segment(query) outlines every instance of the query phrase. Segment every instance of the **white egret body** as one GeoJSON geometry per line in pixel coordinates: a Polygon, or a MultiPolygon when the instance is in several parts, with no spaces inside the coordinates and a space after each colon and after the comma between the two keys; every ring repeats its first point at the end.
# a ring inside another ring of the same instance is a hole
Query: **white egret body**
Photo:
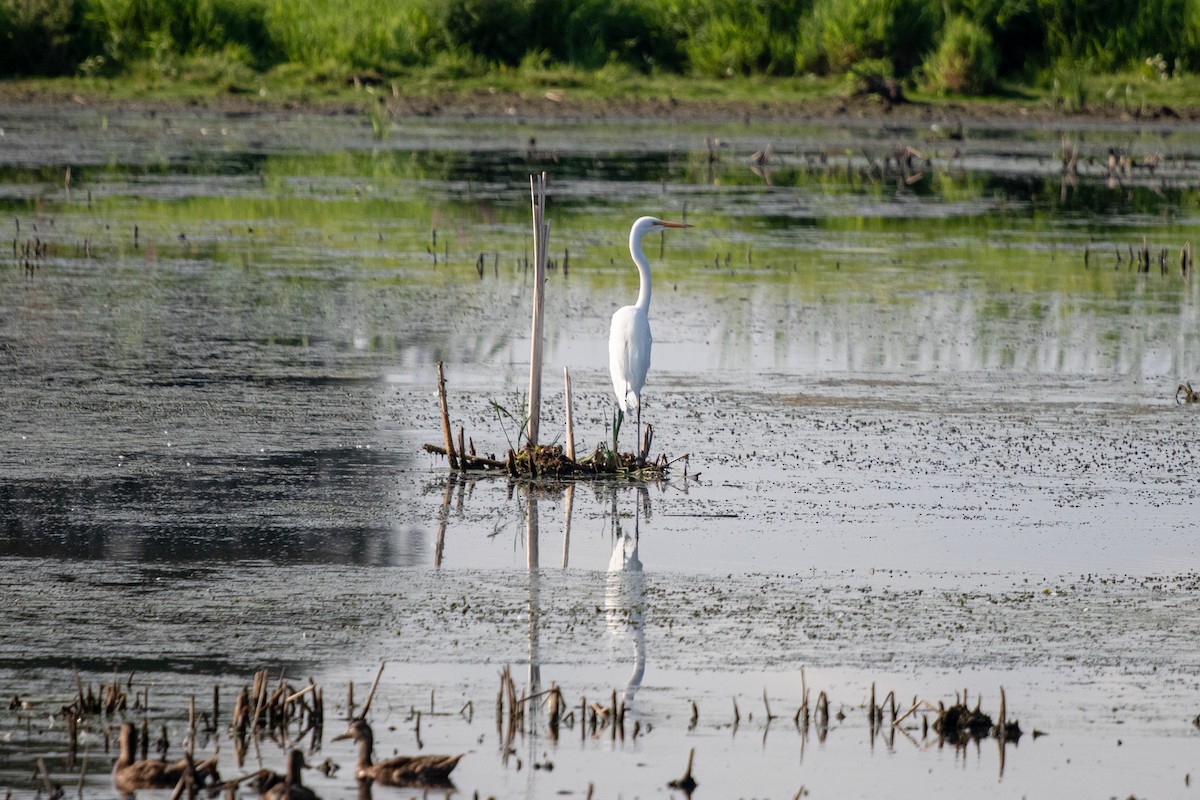
{"type": "Polygon", "coordinates": [[[629,245],[631,255],[639,273],[639,292],[635,304],[619,308],[612,317],[609,346],[610,372],[620,414],[636,409],[638,430],[640,436],[641,395],[650,364],[652,338],[648,317],[652,288],[650,268],[643,251],[642,240],[647,233],[672,228],[687,228],[689,224],[666,221],[644,215],[633,223],[630,233],[629,245]]]}

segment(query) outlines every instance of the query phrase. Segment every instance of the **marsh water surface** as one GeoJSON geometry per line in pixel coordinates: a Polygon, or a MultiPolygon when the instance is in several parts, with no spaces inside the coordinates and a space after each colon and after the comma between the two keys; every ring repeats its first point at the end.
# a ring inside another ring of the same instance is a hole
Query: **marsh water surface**
{"type": "MultiPolygon", "coordinates": [[[[1199,376],[1198,283],[1180,271],[1180,248],[1200,239],[1200,135],[1180,128],[980,126],[953,140],[934,130],[868,123],[684,123],[398,120],[378,139],[366,117],[23,108],[0,111],[0,583],[0,696],[19,701],[0,713],[0,786],[31,795],[39,757],[56,780],[91,797],[112,797],[104,719],[83,725],[84,765],[68,761],[63,706],[83,681],[123,679],[150,689],[151,707],[130,716],[169,727],[177,755],[190,696],[240,689],[260,667],[326,686],[329,717],[345,714],[347,684],[369,684],[381,660],[388,662],[373,711],[379,752],[467,752],[454,776],[458,796],[666,796],[694,748],[697,796],[836,797],[1188,795],[1196,781],[1200,692],[1195,408],[1175,403],[1176,386],[1199,376]],[[608,440],[613,401],[605,363],[608,317],[638,291],[625,244],[630,221],[646,212],[695,224],[646,243],[654,271],[654,352],[645,408],[657,451],[690,457],[661,484],[510,484],[506,477],[457,478],[421,445],[441,442],[435,364],[446,364],[450,412],[482,452],[503,453],[517,438],[530,365],[529,174],[548,171],[551,243],[542,439],[562,440],[563,367],[572,373],[577,447],[585,452],[608,440]],[[495,694],[504,664],[529,687],[559,685],[570,704],[620,693],[642,735],[547,737],[543,708],[509,752],[495,724],[495,694]],[[964,688],[994,713],[1001,687],[1026,733],[1017,746],[940,744],[913,719],[887,736],[870,732],[865,708],[873,682],[879,694],[951,704],[964,688]],[[803,684],[828,694],[835,717],[824,737],[795,728],[803,684]]],[[[355,796],[351,748],[325,738],[320,753],[345,769],[305,778],[325,798],[355,796]]],[[[277,769],[283,756],[273,745],[260,758],[277,769]]],[[[238,775],[225,742],[222,772],[238,775]]]]}

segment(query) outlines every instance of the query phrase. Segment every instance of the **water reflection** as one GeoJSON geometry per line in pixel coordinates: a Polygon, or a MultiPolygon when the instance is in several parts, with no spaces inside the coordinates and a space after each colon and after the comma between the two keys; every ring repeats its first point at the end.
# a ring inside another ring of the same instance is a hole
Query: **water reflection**
{"type": "Polygon", "coordinates": [[[251,560],[278,563],[327,563],[369,565],[414,564],[425,558],[422,532],[395,513],[395,524],[376,512],[388,506],[388,478],[407,458],[368,448],[333,448],[272,453],[239,460],[227,457],[166,457],[151,453],[134,453],[95,475],[21,476],[0,483],[0,519],[3,523],[0,556],[40,557],[201,564],[251,560]]]}
{"type": "Polygon", "coordinates": [[[623,531],[618,505],[618,493],[615,486],[612,493],[613,549],[607,570],[604,608],[607,628],[615,643],[632,647],[634,666],[624,690],[624,704],[629,708],[642,681],[646,663],[645,620],[646,590],[645,575],[639,555],[641,513],[644,506],[648,517],[650,512],[650,497],[646,487],[640,486],[636,488],[634,529],[631,535],[623,531]]]}
{"type": "MultiPolygon", "coordinates": [[[[631,706],[642,681],[646,665],[646,577],[640,555],[640,530],[643,518],[649,519],[652,509],[649,486],[599,481],[590,486],[610,533],[604,570],[603,597],[596,607],[603,607],[605,628],[615,648],[626,651],[633,666],[621,694],[626,708],[631,706]],[[621,503],[633,500],[632,514],[621,503]],[[628,527],[628,517],[632,516],[632,531],[628,527]]],[[[523,547],[525,580],[526,654],[525,695],[538,696],[545,684],[541,668],[545,657],[540,633],[545,624],[541,593],[545,567],[541,561],[541,501],[563,501],[561,569],[567,570],[571,562],[571,530],[574,523],[575,495],[580,487],[573,483],[509,481],[505,487],[507,511],[501,510],[501,515],[516,513],[522,518],[519,537],[523,547]]],[[[467,499],[481,481],[486,484],[489,479],[452,473],[425,491],[439,496],[434,549],[434,568],[447,567],[448,540],[453,539],[452,520],[463,517],[469,505],[467,499]]],[[[599,570],[600,563],[587,563],[588,567],[599,570]]],[[[505,479],[492,478],[493,485],[505,479]]],[[[595,557],[589,547],[587,557],[595,557]]]]}
{"type": "Polygon", "coordinates": [[[538,498],[532,482],[525,485],[526,511],[526,536],[528,580],[528,599],[527,608],[529,632],[528,637],[528,690],[530,695],[535,695],[540,691],[541,679],[541,652],[539,636],[540,600],[538,498]]]}

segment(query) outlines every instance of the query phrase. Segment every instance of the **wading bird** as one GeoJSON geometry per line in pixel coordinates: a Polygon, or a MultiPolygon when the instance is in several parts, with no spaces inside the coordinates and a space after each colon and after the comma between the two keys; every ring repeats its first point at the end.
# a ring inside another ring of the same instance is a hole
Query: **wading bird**
{"type": "Polygon", "coordinates": [[[372,761],[373,733],[368,723],[362,718],[356,718],[351,723],[347,731],[334,740],[352,739],[359,744],[359,755],[356,767],[356,778],[361,781],[373,781],[382,785],[401,786],[425,786],[436,787],[449,785],[449,775],[463,756],[428,755],[411,757],[400,756],[386,759],[376,762],[372,761]]]}
{"type": "Polygon", "coordinates": [[[635,304],[619,308],[612,317],[609,346],[609,367],[618,406],[617,432],[627,410],[636,409],[637,419],[637,437],[641,437],[641,394],[650,364],[652,340],[648,316],[652,287],[650,269],[642,248],[642,240],[647,233],[672,228],[688,228],[690,224],[665,221],[651,216],[643,216],[635,221],[631,229],[629,241],[630,253],[639,273],[639,292],[635,304]]]}

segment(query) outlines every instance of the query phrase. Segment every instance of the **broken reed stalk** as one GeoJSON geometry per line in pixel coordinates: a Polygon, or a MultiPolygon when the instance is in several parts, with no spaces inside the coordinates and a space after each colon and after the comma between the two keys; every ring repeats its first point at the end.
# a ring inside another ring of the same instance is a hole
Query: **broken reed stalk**
{"type": "Polygon", "coordinates": [[[615,741],[617,737],[617,730],[618,726],[617,722],[618,718],[617,695],[614,688],[611,695],[611,709],[610,713],[613,724],[611,735],[611,739],[615,741]]]}
{"type": "Polygon", "coordinates": [[[692,771],[694,759],[694,747],[689,752],[689,756],[687,766],[685,773],[681,778],[669,782],[667,787],[681,790],[690,795],[698,785],[693,776],[692,771]]]}
{"type": "Polygon", "coordinates": [[[763,693],[763,698],[767,719],[768,725],[774,718],[775,720],[775,715],[771,711],[769,704],[767,692],[764,686],[763,693]]]}
{"type": "Polygon", "coordinates": [[[43,788],[48,798],[52,798],[56,797],[54,784],[51,779],[43,758],[39,758],[37,762],[38,767],[38,771],[42,780],[43,788]]]}
{"type": "Polygon", "coordinates": [[[296,702],[309,693],[314,691],[315,687],[311,682],[309,685],[289,695],[285,699],[285,703],[291,704],[296,702]]]}
{"type": "Polygon", "coordinates": [[[506,742],[511,742],[515,735],[520,723],[522,703],[518,702],[515,685],[512,679],[510,667],[506,664],[500,675],[500,688],[497,704],[498,713],[497,720],[498,732],[502,728],[506,731],[503,735],[506,742]],[[507,726],[503,726],[505,711],[507,705],[507,726]]]}
{"type": "Polygon", "coordinates": [[[896,727],[907,718],[917,711],[918,708],[922,705],[922,701],[915,699],[913,705],[905,712],[894,719],[892,723],[892,727],[896,727]]]}
{"type": "Polygon", "coordinates": [[[641,467],[645,466],[653,439],[653,426],[648,423],[645,425],[644,434],[640,446],[640,450],[638,454],[638,466],[641,467]]]}
{"type": "Polygon", "coordinates": [[[1000,732],[1002,740],[1006,727],[1006,700],[1004,688],[1000,686],[1000,700],[998,716],[998,729],[1000,732]]]}
{"type": "Polygon", "coordinates": [[[575,485],[573,482],[568,484],[565,490],[563,536],[562,567],[564,570],[568,568],[571,525],[573,513],[573,501],[575,485]]]}
{"type": "Polygon", "coordinates": [[[572,386],[568,368],[564,366],[565,401],[566,451],[567,458],[574,461],[576,457],[573,428],[572,397],[572,386]]]}
{"type": "Polygon", "coordinates": [[[73,673],[77,688],[77,695],[80,706],[83,707],[85,703],[85,695],[83,685],[77,668],[73,666],[73,673]]]}
{"type": "MultiPolygon", "coordinates": [[[[313,734],[318,743],[322,736],[324,719],[323,690],[319,688],[315,688],[311,717],[313,721],[313,734]]],[[[313,679],[310,676],[310,684],[313,679]]]]}
{"type": "Polygon", "coordinates": [[[187,767],[180,776],[170,796],[171,800],[179,800],[184,796],[185,792],[192,796],[188,790],[191,774],[193,770],[192,762],[189,758],[187,762],[187,767]]]}
{"type": "Polygon", "coordinates": [[[266,685],[267,671],[264,669],[255,673],[254,680],[254,688],[255,706],[251,722],[251,730],[257,730],[260,717],[266,697],[266,685]]]}
{"type": "Polygon", "coordinates": [[[507,740],[511,742],[517,731],[523,728],[524,716],[524,707],[523,698],[517,699],[516,687],[511,675],[511,670],[506,671],[507,691],[510,710],[509,714],[507,740]]]}
{"type": "Polygon", "coordinates": [[[365,719],[372,701],[376,692],[387,661],[382,661],[371,689],[358,717],[362,719],[365,719]]]}
{"type": "Polygon", "coordinates": [[[544,292],[549,224],[544,220],[546,176],[544,172],[539,176],[530,176],[533,221],[535,269],[531,334],[531,357],[528,408],[528,445],[535,450],[538,442],[540,414],[544,303],[544,292]]]}
{"type": "Polygon", "coordinates": [[[557,740],[559,732],[561,710],[562,704],[562,695],[556,684],[552,683],[550,694],[548,700],[548,722],[550,735],[552,739],[557,740]]]}
{"type": "Polygon", "coordinates": [[[87,753],[85,753],[81,763],[78,782],[77,785],[77,796],[79,800],[83,800],[84,796],[84,781],[87,775],[88,763],[87,753]]]}
{"type": "Polygon", "coordinates": [[[231,725],[231,729],[239,736],[245,736],[249,721],[248,717],[249,695],[247,688],[243,687],[242,691],[236,697],[231,725]]]}
{"type": "Polygon", "coordinates": [[[801,666],[801,690],[802,702],[794,717],[794,722],[797,727],[807,731],[810,717],[809,704],[809,695],[804,668],[801,666]]]}
{"type": "Polygon", "coordinates": [[[69,712],[66,717],[69,741],[68,747],[67,768],[73,768],[78,748],[78,725],[79,719],[78,715],[69,712]]]}
{"type": "Polygon", "coordinates": [[[189,731],[187,747],[187,752],[190,754],[194,753],[194,745],[197,731],[196,724],[196,710],[195,695],[191,695],[189,699],[189,731]]]}
{"type": "Polygon", "coordinates": [[[452,470],[457,470],[459,466],[453,443],[450,423],[448,413],[448,409],[445,385],[443,362],[438,361],[438,389],[441,413],[442,426],[446,451],[447,456],[452,470]]]}
{"type": "Polygon", "coordinates": [[[497,734],[502,736],[502,723],[504,715],[504,686],[503,677],[501,677],[501,684],[497,694],[496,711],[497,734]]]}

